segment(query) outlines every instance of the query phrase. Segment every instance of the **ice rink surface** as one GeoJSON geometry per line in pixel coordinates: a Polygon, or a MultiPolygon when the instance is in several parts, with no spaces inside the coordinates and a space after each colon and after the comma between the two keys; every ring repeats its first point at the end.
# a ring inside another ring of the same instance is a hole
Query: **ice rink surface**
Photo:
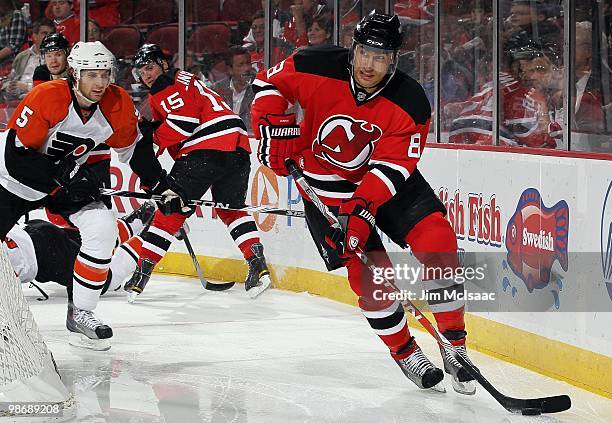
{"type": "MultiPolygon", "coordinates": [[[[480,386],[473,398],[456,394],[446,379],[446,394],[420,390],[405,378],[357,309],[319,297],[271,289],[256,300],[249,299],[240,283],[227,292],[204,291],[197,280],[181,277],[155,276],[134,305],[128,305],[122,292],[103,297],[98,307],[98,315],[114,329],[112,348],[105,352],[95,352],[68,346],[65,326],[66,302],[65,290],[57,284],[40,284],[52,297],[46,302],[36,302],[37,290],[24,290],[39,326],[56,360],[63,379],[79,402],[78,421],[97,422],[168,422],[261,423],[326,422],[373,423],[400,422],[487,422],[612,422],[612,401],[566,384],[475,352],[470,355],[486,377],[505,394],[521,397],[569,394],[573,402],[573,408],[564,413],[534,417],[519,416],[508,413],[480,386]]],[[[440,354],[432,338],[424,332],[412,330],[420,345],[433,362],[441,366],[440,354]]]]}

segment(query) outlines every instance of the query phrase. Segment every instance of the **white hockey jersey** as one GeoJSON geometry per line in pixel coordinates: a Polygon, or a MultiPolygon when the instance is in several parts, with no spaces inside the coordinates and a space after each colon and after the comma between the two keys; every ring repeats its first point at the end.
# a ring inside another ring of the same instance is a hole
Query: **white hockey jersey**
{"type": "Polygon", "coordinates": [[[137,114],[131,99],[125,90],[117,86],[112,85],[108,87],[101,101],[93,106],[89,119],[84,119],[69,82],[65,80],[57,80],[42,84],[34,88],[19,104],[8,125],[8,131],[0,132],[0,184],[15,195],[30,201],[40,200],[56,188],[53,178],[56,164],[61,160],[72,154],[80,165],[86,161],[96,146],[104,144],[116,149],[122,162],[130,161],[136,142],[139,137],[137,114]]]}

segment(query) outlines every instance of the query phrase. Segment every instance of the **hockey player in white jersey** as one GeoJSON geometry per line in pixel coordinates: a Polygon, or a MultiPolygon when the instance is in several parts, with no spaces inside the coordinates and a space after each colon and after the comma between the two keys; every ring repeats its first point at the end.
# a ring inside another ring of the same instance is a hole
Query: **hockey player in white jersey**
{"type": "Polygon", "coordinates": [[[51,201],[55,195],[66,195],[73,203],[81,203],[81,207],[69,215],[70,223],[80,230],[82,244],[73,268],[73,303],[69,304],[66,326],[69,331],[71,344],[92,348],[100,348],[111,343],[112,329],[100,321],[94,313],[100,293],[106,281],[117,236],[117,228],[115,216],[100,199],[101,180],[86,163],[96,148],[102,145],[116,149],[120,161],[127,162],[144,183],[156,185],[165,176],[150,144],[140,142],[136,111],[131,99],[125,90],[112,84],[115,60],[113,54],[100,42],[78,42],[69,55],[70,76],[68,80],[55,80],[37,86],[20,102],[8,124],[8,131],[0,134],[0,240],[4,238],[20,216],[51,201]]]}

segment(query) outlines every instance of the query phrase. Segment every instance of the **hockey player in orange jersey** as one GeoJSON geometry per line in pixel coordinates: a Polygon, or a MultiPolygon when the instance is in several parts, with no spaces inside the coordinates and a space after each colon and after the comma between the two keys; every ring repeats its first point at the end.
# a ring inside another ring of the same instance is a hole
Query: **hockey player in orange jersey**
{"type": "Polygon", "coordinates": [[[8,124],[8,130],[0,134],[0,240],[4,238],[20,217],[29,211],[47,204],[57,195],[61,195],[83,206],[68,216],[70,223],[80,230],[82,245],[74,265],[73,283],[73,302],[68,305],[67,326],[72,344],[95,349],[109,349],[112,329],[100,321],[94,313],[101,290],[105,283],[117,234],[115,215],[100,199],[100,178],[85,164],[94,149],[104,144],[116,150],[121,161],[128,162],[142,180],[154,185],[169,185],[150,144],[139,142],[141,138],[137,123],[137,114],[130,97],[123,89],[113,84],[115,57],[101,42],[79,42],[73,48],[68,58],[70,68],[68,80],[56,80],[37,86],[20,102],[8,124]]]}

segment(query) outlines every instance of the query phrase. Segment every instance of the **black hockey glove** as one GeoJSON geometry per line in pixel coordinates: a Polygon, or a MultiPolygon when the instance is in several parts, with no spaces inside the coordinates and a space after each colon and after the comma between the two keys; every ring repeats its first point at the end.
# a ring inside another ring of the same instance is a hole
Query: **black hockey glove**
{"type": "Polygon", "coordinates": [[[162,200],[157,200],[156,202],[161,213],[168,215],[176,213],[186,214],[187,215],[193,213],[193,208],[189,206],[189,199],[184,189],[176,182],[175,178],[170,175],[169,176],[165,170],[162,170],[157,183],[152,187],[142,186],[143,190],[149,194],[162,196],[162,200]]]}
{"type": "Polygon", "coordinates": [[[72,155],[70,155],[62,160],[57,164],[56,171],[54,178],[55,182],[61,187],[66,188],[70,183],[76,176],[80,168],[80,166],[72,155]]]}
{"type": "Polygon", "coordinates": [[[156,121],[151,121],[147,119],[143,118],[138,122],[139,129],[142,135],[145,139],[153,141],[153,135],[156,129],[160,126],[162,122],[156,121]]]}
{"type": "Polygon", "coordinates": [[[56,194],[59,196],[66,195],[69,201],[75,203],[94,201],[98,201],[101,197],[100,190],[103,186],[102,182],[94,171],[87,165],[79,166],[73,158],[67,158],[60,163],[55,180],[62,189],[56,194]]]}

